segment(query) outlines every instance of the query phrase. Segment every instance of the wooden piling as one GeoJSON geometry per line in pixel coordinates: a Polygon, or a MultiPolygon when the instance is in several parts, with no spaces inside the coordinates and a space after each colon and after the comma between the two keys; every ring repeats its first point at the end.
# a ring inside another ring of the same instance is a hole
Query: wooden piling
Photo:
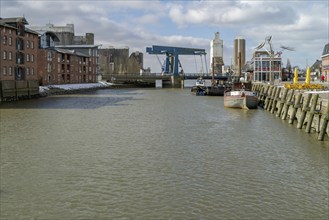
{"type": "Polygon", "coordinates": [[[271,112],[273,115],[276,109],[278,100],[279,100],[279,96],[281,91],[281,87],[277,87],[275,95],[274,94],[272,105],[271,112]]]}
{"type": "Polygon", "coordinates": [[[272,91],[273,93],[274,88],[273,86],[269,86],[269,88],[268,88],[265,100],[264,110],[267,110],[268,107],[270,102],[270,98],[272,95],[272,91]]]}
{"type": "Polygon", "coordinates": [[[307,112],[310,109],[309,106],[312,96],[313,95],[309,93],[308,95],[307,93],[307,97],[303,104],[301,116],[300,117],[297,124],[297,128],[300,129],[303,127],[304,122],[307,112]]]}
{"type": "Polygon", "coordinates": [[[320,94],[313,94],[312,98],[312,102],[310,111],[309,116],[306,127],[305,131],[308,133],[310,133],[311,128],[313,119],[314,117],[316,107],[319,95],[320,94]]]}
{"type": "Polygon", "coordinates": [[[269,87],[270,86],[263,86],[260,91],[259,98],[259,102],[260,106],[264,108],[265,104],[265,100],[268,93],[269,87]]]}
{"type": "Polygon", "coordinates": [[[300,106],[300,102],[302,98],[302,93],[298,93],[297,97],[296,97],[292,112],[291,113],[289,120],[289,124],[293,124],[294,121],[296,116],[297,110],[300,106]]]}
{"type": "Polygon", "coordinates": [[[305,126],[305,132],[310,134],[313,128],[315,132],[318,133],[318,140],[324,140],[326,135],[329,135],[328,129],[329,121],[329,101],[327,97],[328,92],[324,90],[309,92],[306,90],[295,90],[267,84],[258,84],[253,87],[253,91],[256,92],[259,100],[259,104],[263,109],[276,114],[276,117],[281,117],[282,120],[289,118],[288,123],[293,125],[297,120],[296,126],[299,130],[305,126]]]}
{"type": "Polygon", "coordinates": [[[327,103],[327,107],[326,111],[322,120],[322,123],[320,127],[320,131],[318,136],[318,140],[323,141],[324,139],[324,138],[328,124],[329,118],[329,100],[327,103]]]}
{"type": "Polygon", "coordinates": [[[289,107],[294,104],[293,103],[292,101],[294,96],[294,91],[296,90],[291,90],[285,103],[282,111],[283,111],[281,119],[286,120],[288,113],[289,107]]]}
{"type": "Polygon", "coordinates": [[[267,96],[267,100],[266,104],[268,105],[265,106],[265,110],[268,110],[269,111],[272,105],[273,98],[275,94],[276,90],[276,87],[272,86],[271,85],[270,92],[270,93],[268,97],[267,96]]]}
{"type": "Polygon", "coordinates": [[[288,90],[289,89],[285,88],[284,87],[282,96],[279,102],[279,105],[278,110],[276,114],[276,117],[280,117],[281,115],[282,110],[286,99],[288,92],[288,90]]]}

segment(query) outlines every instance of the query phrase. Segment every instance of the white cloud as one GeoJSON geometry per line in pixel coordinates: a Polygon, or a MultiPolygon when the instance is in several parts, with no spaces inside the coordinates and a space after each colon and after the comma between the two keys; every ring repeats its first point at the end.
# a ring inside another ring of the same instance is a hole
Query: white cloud
{"type": "MultiPolygon", "coordinates": [[[[295,47],[295,52],[284,51],[283,56],[284,61],[289,57],[293,65],[304,65],[306,59],[311,63],[320,58],[324,45],[328,42],[329,34],[328,30],[329,6],[328,1],[242,1],[163,1],[135,0],[127,1],[113,0],[107,1],[101,0],[87,1],[73,0],[69,1],[11,0],[9,1],[0,1],[0,17],[14,17],[25,16],[31,26],[45,25],[50,22],[57,26],[63,26],[69,23],[75,24],[75,31],[77,35],[83,35],[88,32],[95,33],[95,43],[105,46],[129,46],[131,52],[137,50],[145,53],[145,47],[153,45],[163,45],[183,47],[205,48],[209,53],[209,44],[214,32],[219,31],[221,37],[224,41],[224,62],[229,65],[233,52],[233,38],[240,35],[246,39],[248,49],[247,58],[251,56],[252,50],[268,35],[272,35],[274,50],[279,50],[281,45],[295,47]]],[[[150,55],[145,54],[145,66],[148,66],[147,61],[157,63],[157,59],[150,55]]]]}

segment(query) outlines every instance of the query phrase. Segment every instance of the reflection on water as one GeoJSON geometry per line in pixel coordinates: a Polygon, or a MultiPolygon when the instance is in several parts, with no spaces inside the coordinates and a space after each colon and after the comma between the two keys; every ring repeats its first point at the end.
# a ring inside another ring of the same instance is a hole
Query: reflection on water
{"type": "Polygon", "coordinates": [[[315,138],[262,110],[244,110],[223,108],[223,97],[203,97],[190,95],[189,89],[145,89],[141,90],[128,89],[124,90],[101,90],[87,94],[56,96],[1,105],[0,113],[1,127],[1,182],[0,195],[1,219],[174,219],[328,219],[328,149],[327,142],[318,142],[315,138]]]}

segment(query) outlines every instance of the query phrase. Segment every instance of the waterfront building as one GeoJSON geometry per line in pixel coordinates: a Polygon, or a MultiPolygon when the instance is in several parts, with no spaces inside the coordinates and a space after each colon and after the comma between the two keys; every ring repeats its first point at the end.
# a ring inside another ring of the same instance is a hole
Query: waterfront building
{"type": "Polygon", "coordinates": [[[326,76],[325,77],[325,79],[328,83],[329,81],[329,43],[327,44],[326,44],[323,50],[322,57],[321,55],[322,61],[322,75],[326,76]]]}
{"type": "Polygon", "coordinates": [[[210,45],[210,72],[215,75],[222,75],[224,63],[223,60],[223,41],[224,40],[220,39],[220,35],[219,32],[215,32],[215,35],[213,40],[211,40],[210,45]]]}
{"type": "Polygon", "coordinates": [[[106,75],[119,74],[117,75],[133,74],[138,75],[142,72],[144,72],[143,63],[143,53],[137,51],[132,53],[131,53],[129,57],[129,47],[119,48],[109,47],[111,48],[99,49],[99,71],[101,75],[106,75]]]}
{"type": "Polygon", "coordinates": [[[253,65],[253,80],[256,81],[267,81],[272,82],[276,79],[282,79],[281,70],[281,57],[276,56],[272,56],[266,51],[255,51],[253,55],[252,61],[253,65]]]}
{"type": "Polygon", "coordinates": [[[42,84],[52,84],[75,83],[82,83],[97,82],[98,78],[98,50],[101,45],[94,45],[94,33],[88,33],[84,36],[76,36],[74,30],[74,24],[68,24],[65,26],[56,26],[53,24],[47,24],[44,26],[31,26],[30,28],[39,33],[52,33],[52,38],[55,35],[58,40],[51,41],[52,45],[49,45],[44,48],[42,46],[44,40],[46,42],[51,39],[49,35],[45,40],[41,37],[40,42],[41,49],[40,56],[43,57],[43,63],[39,65],[40,69],[40,75],[42,78],[42,84]]]}
{"type": "Polygon", "coordinates": [[[243,68],[246,62],[246,42],[244,38],[240,37],[236,37],[234,40],[234,64],[233,62],[234,67],[234,71],[236,75],[241,76],[241,74],[243,70],[243,68]]]}
{"type": "Polygon", "coordinates": [[[49,31],[55,33],[59,40],[58,42],[55,42],[55,45],[93,45],[94,43],[94,34],[92,33],[86,33],[85,36],[76,36],[75,33],[74,28],[74,24],[66,24],[66,26],[56,26],[53,24],[51,24],[50,23],[43,26],[30,26],[29,28],[38,32],[45,32],[49,31]]]}
{"type": "Polygon", "coordinates": [[[16,17],[14,18],[0,18],[0,50],[1,58],[0,67],[0,81],[7,80],[17,81],[24,80],[37,80],[37,65],[38,35],[36,32],[26,27],[28,24],[27,20],[23,17],[16,17]]]}
{"type": "Polygon", "coordinates": [[[54,46],[57,53],[57,83],[92,83],[98,81],[98,55],[99,45],[67,45],[63,46],[54,46]]]}

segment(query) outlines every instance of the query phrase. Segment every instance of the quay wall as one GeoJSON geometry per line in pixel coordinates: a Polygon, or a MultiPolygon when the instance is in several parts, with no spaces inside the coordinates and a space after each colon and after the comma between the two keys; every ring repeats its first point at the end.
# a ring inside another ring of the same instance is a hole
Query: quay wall
{"type": "Polygon", "coordinates": [[[38,81],[32,80],[20,80],[16,81],[12,80],[2,80],[4,81],[0,81],[0,104],[2,100],[3,101],[8,101],[21,99],[34,97],[39,95],[39,86],[38,81]]]}
{"type": "Polygon", "coordinates": [[[252,91],[257,92],[259,101],[259,106],[282,120],[288,121],[287,123],[295,125],[297,129],[304,129],[306,133],[314,133],[319,141],[329,141],[329,88],[320,91],[318,90],[302,90],[288,89],[281,85],[272,85],[261,83],[254,83],[252,87],[252,91]]]}

